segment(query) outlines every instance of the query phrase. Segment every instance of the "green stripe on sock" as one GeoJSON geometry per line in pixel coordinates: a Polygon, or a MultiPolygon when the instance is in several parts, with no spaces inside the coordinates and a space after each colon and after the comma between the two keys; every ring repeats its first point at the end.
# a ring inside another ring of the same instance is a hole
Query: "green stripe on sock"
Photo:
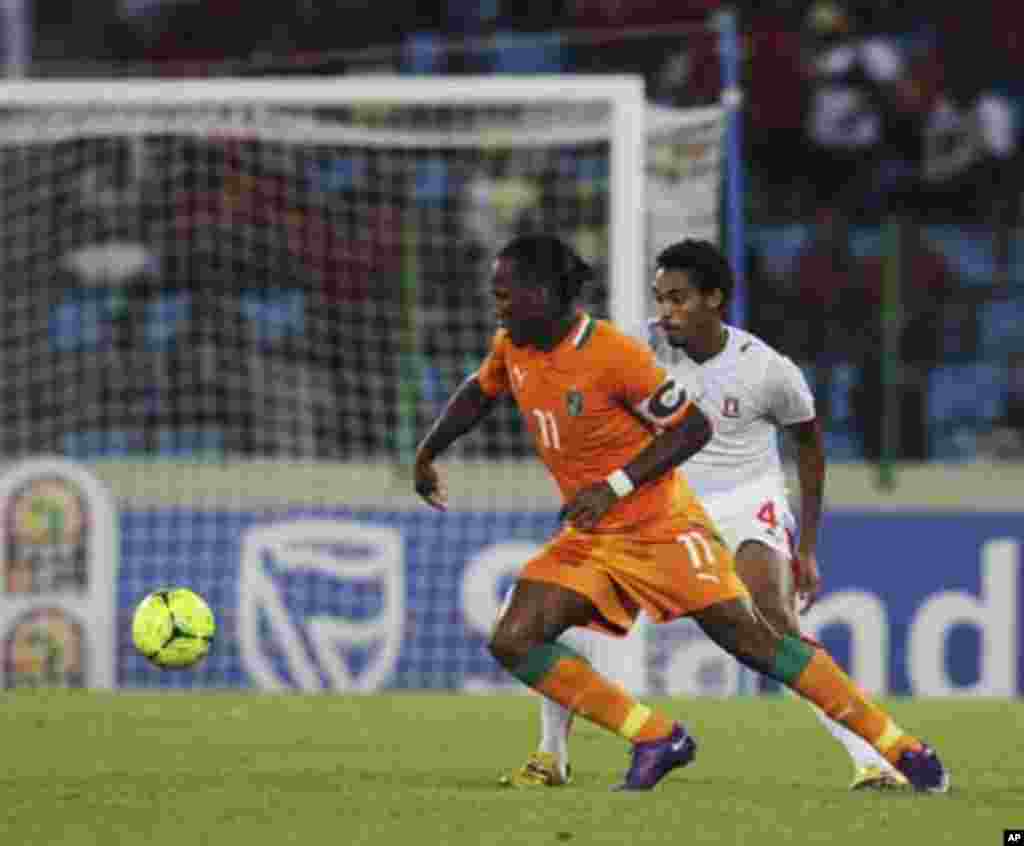
{"type": "Polygon", "coordinates": [[[541,645],[532,649],[521,664],[510,672],[529,687],[535,687],[538,682],[546,676],[557,662],[562,659],[577,659],[588,663],[580,654],[565,645],[556,642],[541,645]]]}
{"type": "Polygon", "coordinates": [[[792,636],[787,635],[782,637],[779,643],[770,675],[775,679],[788,685],[795,681],[811,661],[814,651],[813,647],[800,639],[792,636]]]}

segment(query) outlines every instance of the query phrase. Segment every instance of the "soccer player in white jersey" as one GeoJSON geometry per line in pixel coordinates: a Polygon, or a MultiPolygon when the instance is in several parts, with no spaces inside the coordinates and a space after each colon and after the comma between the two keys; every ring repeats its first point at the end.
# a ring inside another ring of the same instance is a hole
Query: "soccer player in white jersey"
{"type": "MultiPolygon", "coordinates": [[[[816,417],[813,396],[801,371],[792,361],[755,336],[722,321],[733,290],[733,273],[719,250],[708,241],[684,240],[668,247],[658,255],[653,294],[659,317],[647,325],[645,334],[658,359],[695,398],[714,428],[711,441],[683,465],[682,470],[735,557],[736,568],[762,614],[779,633],[801,637],[798,612],[809,610],[820,587],[816,550],[824,484],[825,462],[820,425],[816,417]],[[789,506],[777,441],[777,431],[786,430],[795,440],[800,496],[799,540],[794,550],[795,523],[789,506]]],[[[539,748],[522,768],[501,781],[517,786],[559,786],[569,781],[568,738],[573,715],[553,701],[541,699],[542,735],[539,748]]],[[[852,789],[903,787],[907,780],[862,739],[814,707],[819,719],[848,752],[856,768],[852,789]]],[[[583,655],[608,654],[608,642],[595,644],[599,634],[576,628],[561,636],[583,655]]]]}

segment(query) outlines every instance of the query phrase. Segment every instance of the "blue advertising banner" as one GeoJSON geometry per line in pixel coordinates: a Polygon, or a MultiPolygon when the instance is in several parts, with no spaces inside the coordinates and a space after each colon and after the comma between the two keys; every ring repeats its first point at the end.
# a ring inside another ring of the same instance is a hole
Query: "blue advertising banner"
{"type": "Polygon", "coordinates": [[[1014,696],[1024,690],[1024,655],[1020,617],[1022,590],[1019,574],[1021,541],[1024,537],[1024,514],[891,514],[832,513],[826,520],[820,558],[827,591],[808,620],[839,660],[869,689],[900,694],[935,695],[978,694],[1014,696]]]}
{"type": "MultiPolygon", "coordinates": [[[[551,513],[313,510],[266,514],[180,510],[122,512],[117,677],[120,686],[198,687],[365,691],[389,688],[483,690],[512,685],[486,651],[487,635],[514,574],[556,528],[551,513]],[[151,669],[130,647],[129,622],[134,604],[153,588],[185,584],[206,595],[221,625],[211,656],[196,670],[173,672],[151,669]]],[[[839,513],[828,515],[820,556],[826,590],[807,622],[858,680],[872,691],[924,695],[974,694],[1017,695],[1024,685],[1024,652],[1021,648],[1019,566],[1024,517],[1016,515],[839,513]]]]}

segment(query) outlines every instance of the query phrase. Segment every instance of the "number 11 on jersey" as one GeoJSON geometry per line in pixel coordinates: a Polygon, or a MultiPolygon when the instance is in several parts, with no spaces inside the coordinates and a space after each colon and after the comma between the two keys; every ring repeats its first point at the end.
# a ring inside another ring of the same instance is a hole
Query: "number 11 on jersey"
{"type": "Polygon", "coordinates": [[[537,420],[538,426],[543,447],[549,449],[561,450],[561,447],[557,422],[554,412],[537,409],[533,409],[532,411],[537,420]]]}

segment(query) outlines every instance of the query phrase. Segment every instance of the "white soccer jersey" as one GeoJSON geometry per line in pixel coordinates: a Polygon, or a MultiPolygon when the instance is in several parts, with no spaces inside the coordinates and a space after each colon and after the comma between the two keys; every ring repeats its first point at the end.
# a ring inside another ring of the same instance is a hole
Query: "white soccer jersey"
{"type": "Polygon", "coordinates": [[[752,334],[727,325],[728,336],[724,350],[703,363],[696,363],[681,349],[670,346],[663,332],[654,321],[647,325],[646,339],[661,364],[669,369],[712,422],[713,436],[710,442],[682,465],[682,470],[695,493],[702,499],[721,495],[756,482],[770,483],[780,490],[784,489],[784,478],[778,446],[777,428],[811,420],[816,416],[813,395],[801,371],[792,361],[752,334]]]}

